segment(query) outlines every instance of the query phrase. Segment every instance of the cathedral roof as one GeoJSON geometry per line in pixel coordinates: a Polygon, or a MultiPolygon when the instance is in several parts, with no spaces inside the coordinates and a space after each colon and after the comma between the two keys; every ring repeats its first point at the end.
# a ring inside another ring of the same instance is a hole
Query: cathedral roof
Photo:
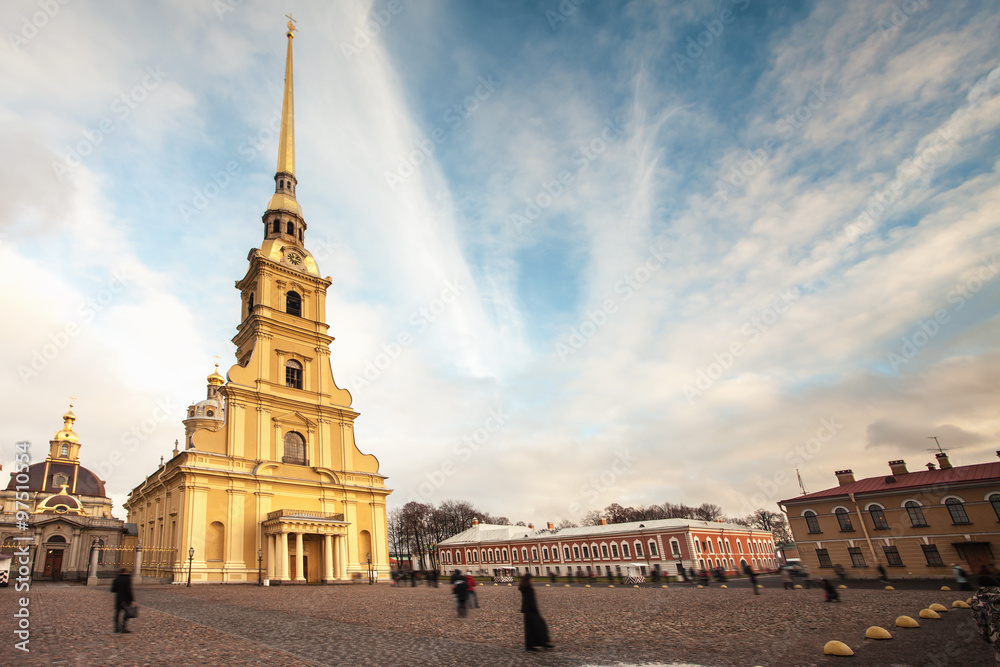
{"type": "Polygon", "coordinates": [[[60,493],[46,498],[38,504],[35,513],[49,513],[64,514],[71,513],[81,515],[85,515],[84,509],[79,499],[67,492],[67,485],[62,483],[60,493]]]}
{"type": "Polygon", "coordinates": [[[74,494],[82,496],[90,496],[106,498],[105,482],[91,471],[77,464],[55,462],[51,461],[32,464],[27,471],[29,478],[27,489],[19,488],[26,485],[16,482],[15,478],[18,473],[12,472],[10,481],[6,490],[23,490],[39,492],[59,493],[61,485],[55,484],[56,477],[61,473],[66,475],[67,480],[66,485],[74,494]]]}

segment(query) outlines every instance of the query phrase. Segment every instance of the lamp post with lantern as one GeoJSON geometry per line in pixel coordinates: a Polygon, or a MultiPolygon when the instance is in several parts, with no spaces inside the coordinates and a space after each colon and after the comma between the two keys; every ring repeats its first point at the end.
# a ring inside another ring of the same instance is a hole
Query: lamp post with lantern
{"type": "Polygon", "coordinates": [[[194,553],[195,551],[193,547],[190,547],[188,552],[189,558],[189,567],[187,580],[186,587],[191,587],[191,576],[193,560],[194,553]]]}
{"type": "Polygon", "coordinates": [[[258,586],[263,586],[262,573],[262,558],[263,554],[262,549],[258,549],[258,586]]]}

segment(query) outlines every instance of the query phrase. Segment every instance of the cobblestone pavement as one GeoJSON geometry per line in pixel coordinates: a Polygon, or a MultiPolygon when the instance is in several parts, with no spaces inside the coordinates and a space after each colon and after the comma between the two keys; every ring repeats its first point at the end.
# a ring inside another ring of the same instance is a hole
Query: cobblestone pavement
{"type": "Polygon", "coordinates": [[[628,586],[538,586],[537,597],[556,647],[552,652],[524,653],[517,587],[482,585],[477,588],[481,608],[470,610],[467,619],[457,619],[448,587],[394,587],[383,585],[254,587],[213,585],[136,587],[141,616],[130,622],[131,635],[111,633],[112,598],[106,587],[34,584],[30,590],[31,653],[14,649],[18,593],[12,588],[0,588],[0,665],[267,665],[296,667],[310,665],[444,666],[449,665],[543,665],[688,664],[723,667],[742,665],[771,667],[825,665],[845,660],[821,654],[829,639],[842,640],[855,650],[855,665],[920,665],[976,667],[996,664],[988,645],[978,638],[969,610],[953,610],[937,621],[921,620],[921,628],[906,631],[893,627],[896,615],[914,616],[933,601],[949,606],[969,593],[916,590],[847,589],[840,604],[825,604],[818,590],[782,590],[772,580],[759,597],[739,583],[723,590],[716,584],[701,590],[686,586],[632,588],[628,586]],[[868,625],[880,625],[892,631],[894,640],[881,642],[863,639],[868,625]]]}

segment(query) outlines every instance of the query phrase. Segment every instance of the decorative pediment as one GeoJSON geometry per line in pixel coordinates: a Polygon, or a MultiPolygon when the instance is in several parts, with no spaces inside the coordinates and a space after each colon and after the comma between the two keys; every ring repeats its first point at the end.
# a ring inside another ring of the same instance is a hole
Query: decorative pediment
{"type": "Polygon", "coordinates": [[[284,426],[304,426],[311,430],[316,428],[316,422],[309,419],[297,411],[280,414],[272,417],[272,421],[277,424],[284,426]]]}

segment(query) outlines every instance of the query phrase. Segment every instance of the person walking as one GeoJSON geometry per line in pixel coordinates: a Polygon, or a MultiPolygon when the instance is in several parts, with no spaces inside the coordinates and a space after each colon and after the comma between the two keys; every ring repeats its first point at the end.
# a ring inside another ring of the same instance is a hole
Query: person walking
{"type": "Polygon", "coordinates": [[[821,586],[825,592],[825,602],[839,602],[839,594],[835,587],[826,578],[821,578],[820,581],[821,586]]]}
{"type": "Polygon", "coordinates": [[[469,608],[479,608],[477,592],[476,591],[476,582],[471,571],[468,571],[465,577],[466,585],[467,583],[468,605],[469,608]]]}
{"type": "Polygon", "coordinates": [[[971,590],[971,587],[968,581],[967,575],[963,568],[956,563],[952,563],[953,572],[956,582],[959,586],[959,590],[971,590]]]}
{"type": "Polygon", "coordinates": [[[524,618],[525,640],[525,651],[537,651],[537,647],[554,648],[550,642],[547,625],[541,616],[538,608],[534,590],[531,581],[531,573],[525,572],[518,587],[522,597],[521,612],[524,618]]]}
{"type": "Polygon", "coordinates": [[[890,583],[885,567],[880,563],[876,566],[879,573],[879,580],[886,584],[890,583]]]}
{"type": "Polygon", "coordinates": [[[794,589],[794,584],[789,566],[782,568],[782,576],[783,588],[786,590],[790,589],[794,589]]]}
{"type": "Polygon", "coordinates": [[[755,595],[759,595],[759,590],[757,584],[757,575],[749,564],[745,562],[744,567],[744,572],[748,577],[750,581],[753,591],[755,595]]]}
{"type": "Polygon", "coordinates": [[[113,581],[111,585],[111,592],[115,594],[114,633],[130,633],[131,631],[126,628],[128,617],[128,609],[134,602],[134,597],[132,586],[131,577],[127,568],[122,568],[117,576],[113,581]],[[119,615],[121,615],[121,622],[119,622],[119,615]]]}
{"type": "Polygon", "coordinates": [[[468,595],[468,584],[466,578],[462,576],[459,570],[456,570],[453,577],[452,591],[455,599],[458,617],[463,618],[467,616],[467,610],[466,606],[468,595]]]}

